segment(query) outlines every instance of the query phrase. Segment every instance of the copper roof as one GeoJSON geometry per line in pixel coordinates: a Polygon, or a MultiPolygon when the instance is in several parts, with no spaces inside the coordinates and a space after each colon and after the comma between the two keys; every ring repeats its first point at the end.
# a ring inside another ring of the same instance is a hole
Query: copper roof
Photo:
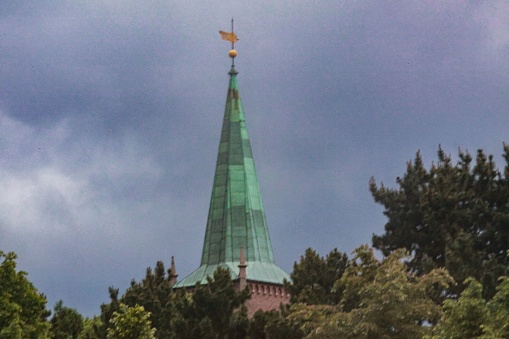
{"type": "Polygon", "coordinates": [[[238,271],[240,248],[244,248],[247,264],[247,280],[279,284],[285,279],[290,280],[289,275],[275,264],[273,253],[254,164],[249,136],[246,126],[244,113],[238,89],[237,72],[233,65],[230,71],[230,78],[218,155],[201,262],[201,266],[178,283],[175,287],[195,286],[197,282],[206,283],[207,274],[211,276],[218,266],[229,268],[232,273],[232,278],[236,278],[238,271]]]}

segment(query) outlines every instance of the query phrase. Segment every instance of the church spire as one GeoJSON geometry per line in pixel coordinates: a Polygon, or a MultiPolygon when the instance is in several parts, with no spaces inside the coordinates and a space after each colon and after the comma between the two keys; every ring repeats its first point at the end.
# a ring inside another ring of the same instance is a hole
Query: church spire
{"type": "MultiPolygon", "coordinates": [[[[233,47],[229,54],[232,59],[229,83],[214,179],[200,267],[177,284],[176,287],[193,286],[198,282],[206,282],[206,275],[212,276],[218,266],[229,268],[235,279],[240,259],[241,252],[247,262],[247,279],[257,281],[279,284],[285,279],[290,280],[288,274],[275,264],[264,210],[262,202],[242,103],[239,93],[237,78],[238,73],[232,60],[238,55],[233,47]]],[[[232,29],[232,33],[220,31],[221,37],[233,43],[238,40],[232,29]]]]}
{"type": "Polygon", "coordinates": [[[247,261],[274,262],[270,239],[258,184],[253,157],[242,104],[238,88],[236,68],[232,66],[227,97],[215,174],[201,264],[216,264],[226,261],[239,261],[239,248],[244,247],[247,261]]]}

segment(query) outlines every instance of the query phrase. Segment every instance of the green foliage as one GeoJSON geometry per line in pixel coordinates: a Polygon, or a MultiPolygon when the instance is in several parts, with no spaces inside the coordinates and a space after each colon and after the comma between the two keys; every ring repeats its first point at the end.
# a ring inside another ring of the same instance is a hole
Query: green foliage
{"type": "Polygon", "coordinates": [[[121,303],[118,298],[119,290],[113,287],[109,287],[110,304],[103,304],[99,307],[101,308],[100,322],[94,324],[94,331],[96,335],[99,339],[104,339],[107,337],[108,329],[112,327],[110,321],[112,318],[114,313],[120,310],[120,305],[121,303]]]}
{"type": "Polygon", "coordinates": [[[337,303],[341,297],[341,290],[334,289],[334,284],[342,275],[347,265],[348,260],[347,256],[336,249],[332,251],[324,258],[319,256],[313,249],[309,248],[301,258],[299,263],[295,263],[293,271],[291,274],[292,283],[285,282],[285,287],[291,296],[290,303],[303,303],[317,305],[324,304],[333,305],[337,303]]]}
{"type": "Polygon", "coordinates": [[[348,337],[383,338],[416,338],[421,337],[428,332],[429,328],[421,325],[425,323],[435,323],[441,315],[441,307],[434,302],[432,297],[438,292],[449,286],[453,281],[446,271],[442,269],[436,269],[425,275],[419,276],[409,272],[403,260],[409,258],[407,253],[402,249],[394,251],[386,258],[380,262],[374,257],[373,250],[364,245],[355,250],[355,256],[337,284],[344,288],[344,294],[341,304],[346,312],[340,312],[337,316],[337,322],[343,336],[348,337]]]}
{"type": "Polygon", "coordinates": [[[172,304],[175,312],[172,321],[172,327],[176,338],[241,338],[245,337],[248,328],[247,311],[243,304],[249,299],[250,293],[247,289],[240,291],[236,290],[233,283],[228,269],[218,268],[214,273],[213,278],[207,277],[207,284],[202,285],[198,284],[194,291],[190,293],[182,290],[172,298],[172,304]]]}
{"type": "MultiPolygon", "coordinates": [[[[338,313],[338,308],[334,306],[324,305],[316,305],[292,304],[284,322],[278,322],[283,324],[284,333],[279,334],[279,338],[286,338],[286,334],[292,334],[292,337],[299,338],[308,338],[316,333],[323,338],[335,337],[337,331],[332,331],[332,334],[325,333],[322,329],[330,319],[334,318],[338,313]]],[[[269,327],[269,334],[271,330],[269,327]]]]}
{"type": "Polygon", "coordinates": [[[501,283],[497,288],[497,292],[493,298],[487,302],[482,295],[482,286],[478,281],[473,278],[468,278],[465,282],[466,287],[457,300],[446,300],[444,304],[444,313],[439,323],[433,330],[433,335],[427,338],[448,339],[479,338],[490,339],[500,339],[509,337],[509,277],[501,277],[501,283]]]}
{"type": "MultiPolygon", "coordinates": [[[[280,338],[272,333],[268,337],[266,329],[272,327],[272,324],[276,324],[282,318],[279,312],[274,310],[265,312],[259,310],[254,313],[252,318],[249,323],[248,334],[249,339],[259,339],[276,338],[280,338]]],[[[279,326],[276,327],[280,328],[279,326]]]]}
{"type": "Polygon", "coordinates": [[[140,305],[144,307],[151,314],[150,319],[152,324],[157,330],[157,338],[165,338],[170,336],[171,330],[170,326],[172,309],[168,303],[173,293],[172,285],[170,281],[170,272],[165,270],[163,262],[158,261],[154,270],[147,268],[145,278],[139,283],[134,280],[131,281],[131,285],[121,299],[121,302],[129,306],[140,305]]]}
{"type": "Polygon", "coordinates": [[[214,273],[214,277],[208,279],[207,284],[199,285],[191,292],[180,290],[174,291],[170,282],[170,274],[167,275],[162,262],[158,262],[155,269],[148,268],[144,279],[140,282],[132,281],[130,286],[122,297],[118,298],[118,289],[110,288],[110,303],[101,305],[101,321],[93,326],[95,335],[101,339],[105,339],[113,327],[111,320],[115,312],[119,312],[121,303],[131,307],[142,306],[150,315],[149,320],[156,331],[154,335],[158,338],[225,338],[244,338],[247,334],[249,323],[247,316],[247,311],[243,305],[249,297],[249,290],[237,291],[231,279],[230,272],[225,269],[219,269],[214,273]]]}
{"type": "Polygon", "coordinates": [[[48,338],[49,323],[45,320],[50,313],[45,309],[46,303],[46,299],[44,295],[40,294],[32,284],[26,277],[26,273],[22,271],[16,271],[16,264],[15,260],[17,257],[14,252],[5,253],[0,250],[0,338],[10,339],[27,338],[48,338]]]}
{"type": "Polygon", "coordinates": [[[83,327],[83,317],[74,309],[63,306],[63,302],[61,300],[56,303],[54,310],[54,314],[50,322],[51,324],[51,329],[50,331],[54,339],[77,339],[83,327]]]}
{"type": "MultiPolygon", "coordinates": [[[[279,311],[273,310],[264,312],[259,310],[253,316],[250,320],[247,338],[252,339],[284,339],[288,338],[297,339],[303,338],[304,335],[299,326],[305,319],[298,320],[296,325],[293,319],[289,319],[289,315],[293,313],[286,307],[282,307],[279,311]]],[[[294,305],[304,305],[302,304],[295,304],[291,307],[298,307],[294,305]]]]}
{"type": "Polygon", "coordinates": [[[487,304],[489,315],[488,325],[484,326],[485,336],[492,338],[509,338],[509,276],[504,276],[499,279],[501,283],[497,286],[497,292],[494,297],[487,304]]]}
{"type": "Polygon", "coordinates": [[[107,339],[154,339],[155,329],[151,327],[150,319],[150,313],[145,311],[142,306],[127,307],[129,306],[120,303],[119,311],[115,311],[110,321],[111,326],[107,331],[107,339]]]}
{"type": "Polygon", "coordinates": [[[137,305],[143,306],[146,311],[150,313],[150,320],[153,327],[157,329],[156,338],[166,338],[171,337],[172,330],[171,325],[172,314],[174,310],[172,303],[174,293],[172,287],[170,280],[170,272],[166,271],[163,263],[158,261],[154,270],[149,267],[147,268],[145,277],[139,283],[133,279],[130,286],[122,297],[119,298],[119,290],[112,287],[109,288],[110,298],[110,303],[101,305],[101,325],[95,325],[97,337],[101,339],[106,339],[107,330],[112,327],[110,321],[114,312],[118,311],[121,303],[133,307],[137,305]]]}
{"type": "MultiPolygon", "coordinates": [[[[494,295],[498,277],[506,274],[509,260],[505,254],[509,247],[509,145],[504,145],[504,157],[506,164],[503,174],[498,170],[491,155],[486,155],[482,150],[478,151],[475,163],[472,167],[472,158],[469,153],[458,151],[458,162],[454,165],[450,157],[445,155],[441,148],[438,152],[438,162],[427,171],[418,152],[413,163],[409,162],[404,176],[397,179],[398,188],[392,189],[375,183],[373,178],[370,182],[370,189],[376,202],[384,206],[384,213],[388,219],[383,236],[373,236],[373,246],[381,250],[386,255],[399,248],[404,248],[412,254],[409,264],[413,271],[419,274],[430,272],[433,268],[446,267],[456,281],[463,281],[470,275],[482,282],[484,295],[489,298],[494,295]]],[[[450,295],[459,295],[463,287],[459,285],[450,291],[450,295]]]]}
{"type": "Polygon", "coordinates": [[[460,339],[467,338],[477,338],[481,336],[483,331],[482,326],[487,320],[488,314],[486,303],[482,296],[482,285],[474,279],[468,279],[466,288],[462,293],[458,301],[450,299],[444,302],[444,315],[440,321],[439,325],[434,330],[435,338],[456,338],[460,339]]]}
{"type": "Polygon", "coordinates": [[[101,328],[103,324],[102,323],[101,318],[97,316],[96,316],[92,318],[86,318],[83,322],[83,327],[78,337],[78,339],[99,339],[100,337],[98,334],[97,329],[101,328]]]}
{"type": "MultiPolygon", "coordinates": [[[[291,337],[300,338],[419,338],[429,333],[431,327],[422,325],[436,322],[441,316],[441,307],[434,302],[432,297],[452,283],[452,279],[444,269],[436,269],[425,275],[418,276],[410,271],[403,261],[410,257],[403,249],[395,251],[382,261],[377,260],[372,249],[367,246],[360,246],[354,253],[341,277],[336,281],[335,288],[343,291],[338,305],[317,305],[293,304],[278,322],[284,325],[286,334],[292,333],[291,337]]],[[[271,329],[266,326],[266,334],[271,329]]]]}

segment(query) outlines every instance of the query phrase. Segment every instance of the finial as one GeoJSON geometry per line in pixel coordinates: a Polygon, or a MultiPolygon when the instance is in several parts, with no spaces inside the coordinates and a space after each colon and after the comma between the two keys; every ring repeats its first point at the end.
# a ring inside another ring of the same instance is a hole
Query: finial
{"type": "Polygon", "coordinates": [[[234,65],[234,59],[237,55],[238,54],[234,47],[235,42],[239,40],[237,36],[235,35],[234,30],[234,22],[232,17],[231,24],[231,32],[219,31],[223,40],[230,41],[231,43],[231,50],[229,51],[229,55],[232,60],[232,68],[234,65]]]}

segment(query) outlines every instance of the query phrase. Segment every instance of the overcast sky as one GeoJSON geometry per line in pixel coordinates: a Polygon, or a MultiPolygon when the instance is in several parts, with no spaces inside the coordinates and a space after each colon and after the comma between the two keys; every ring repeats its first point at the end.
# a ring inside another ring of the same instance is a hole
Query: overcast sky
{"type": "Polygon", "coordinates": [[[371,175],[391,188],[419,149],[428,165],[435,159],[438,146],[454,156],[459,148],[474,153],[479,147],[492,154],[501,165],[502,144],[509,141],[509,3],[504,1],[277,1],[21,1],[1,2],[0,16],[0,250],[17,252],[19,268],[27,271],[33,284],[47,295],[49,309],[60,299],[86,316],[100,313],[99,304],[108,301],[108,286],[114,286],[125,292],[132,278],[141,279],[147,267],[162,259],[168,266],[174,254],[180,279],[199,266],[228,82],[229,43],[221,40],[218,31],[229,29],[232,15],[240,41],[236,45],[238,78],[276,260],[288,273],[308,246],[324,255],[334,248],[347,253],[384,231],[385,217],[367,189],[371,175]]]}

